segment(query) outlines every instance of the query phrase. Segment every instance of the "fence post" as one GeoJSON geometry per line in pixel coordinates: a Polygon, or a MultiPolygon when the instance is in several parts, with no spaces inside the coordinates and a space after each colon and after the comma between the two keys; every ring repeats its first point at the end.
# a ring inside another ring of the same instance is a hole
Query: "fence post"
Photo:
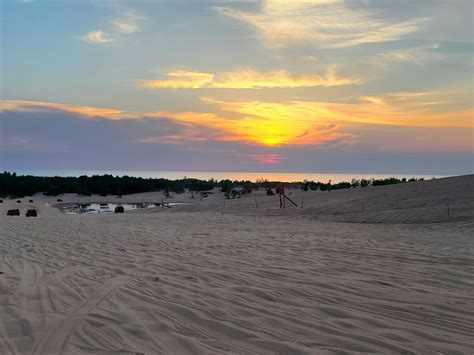
{"type": "Polygon", "coordinates": [[[163,198],[161,200],[161,209],[164,209],[164,205],[163,198]]]}
{"type": "Polygon", "coordinates": [[[302,194],[301,201],[301,207],[303,210],[304,206],[304,197],[302,194]]]}
{"type": "Polygon", "coordinates": [[[447,213],[449,217],[450,215],[450,205],[448,201],[447,206],[447,213]]]}
{"type": "Polygon", "coordinates": [[[255,195],[255,207],[258,208],[257,202],[257,198],[255,195]]]}

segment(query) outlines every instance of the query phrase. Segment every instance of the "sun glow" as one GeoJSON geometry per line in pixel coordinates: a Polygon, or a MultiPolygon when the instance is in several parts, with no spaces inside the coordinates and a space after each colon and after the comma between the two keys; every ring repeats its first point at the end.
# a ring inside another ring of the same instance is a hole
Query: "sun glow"
{"type": "Polygon", "coordinates": [[[198,124],[215,128],[223,133],[217,139],[227,141],[243,141],[248,143],[272,147],[286,145],[318,144],[335,141],[350,137],[350,134],[339,131],[339,125],[325,118],[322,111],[301,110],[290,104],[279,104],[256,102],[226,102],[203,99],[220,107],[222,114],[197,113],[192,112],[180,113],[172,113],[158,112],[153,115],[165,117],[170,117],[179,121],[198,124]]]}

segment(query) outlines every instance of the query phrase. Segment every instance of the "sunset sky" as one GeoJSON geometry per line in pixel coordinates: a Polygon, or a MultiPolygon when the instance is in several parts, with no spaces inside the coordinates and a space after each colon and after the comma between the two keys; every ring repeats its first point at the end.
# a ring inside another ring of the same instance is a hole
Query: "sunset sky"
{"type": "Polygon", "coordinates": [[[62,169],[311,172],[431,174],[449,175],[473,173],[473,2],[469,0],[397,0],[229,1],[102,1],[2,0],[1,5],[1,41],[0,168],[4,170],[27,169],[62,169]]]}

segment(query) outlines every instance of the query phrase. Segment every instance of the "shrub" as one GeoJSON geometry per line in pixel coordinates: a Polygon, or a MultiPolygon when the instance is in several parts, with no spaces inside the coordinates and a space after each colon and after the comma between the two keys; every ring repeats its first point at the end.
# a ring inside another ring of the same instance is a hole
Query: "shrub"
{"type": "Polygon", "coordinates": [[[360,180],[356,179],[352,179],[351,184],[352,187],[355,188],[358,186],[361,186],[361,184],[360,180]]]}

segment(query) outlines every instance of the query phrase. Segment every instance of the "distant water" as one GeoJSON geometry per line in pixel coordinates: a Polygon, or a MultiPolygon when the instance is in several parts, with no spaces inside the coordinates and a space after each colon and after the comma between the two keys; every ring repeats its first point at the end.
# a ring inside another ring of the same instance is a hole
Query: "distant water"
{"type": "Polygon", "coordinates": [[[109,174],[116,176],[122,176],[126,175],[136,177],[153,178],[179,179],[184,177],[201,179],[206,180],[213,178],[219,180],[225,179],[236,180],[246,180],[255,181],[259,179],[266,179],[272,181],[278,181],[291,182],[307,180],[326,182],[330,180],[334,183],[345,181],[349,182],[354,178],[358,179],[385,178],[391,177],[400,178],[424,178],[426,179],[446,177],[441,175],[396,174],[369,174],[347,173],[343,174],[333,173],[287,173],[253,172],[201,172],[155,171],[127,171],[111,170],[107,171],[95,170],[14,170],[19,175],[50,176],[75,176],[88,175],[86,176],[109,174]]]}

